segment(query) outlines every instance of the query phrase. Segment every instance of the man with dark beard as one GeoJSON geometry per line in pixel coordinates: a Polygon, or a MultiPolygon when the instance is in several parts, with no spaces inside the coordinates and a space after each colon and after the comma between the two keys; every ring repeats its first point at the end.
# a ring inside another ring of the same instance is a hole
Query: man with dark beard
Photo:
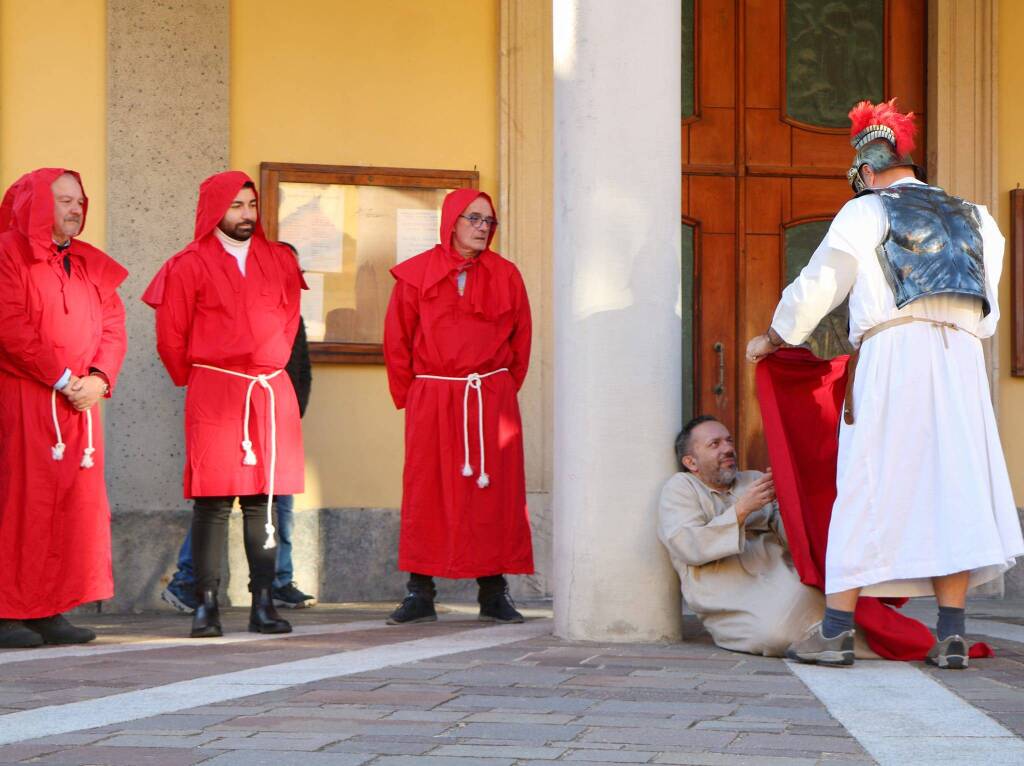
{"type": "Polygon", "coordinates": [[[229,171],[213,175],[201,184],[193,241],[164,264],[142,297],[156,312],[157,351],[175,385],[186,387],[184,497],[195,499],[191,538],[197,581],[197,605],[190,635],[196,638],[222,636],[217,596],[229,514],[237,497],[244,516],[244,540],[253,598],[248,630],[260,633],[287,633],[292,626],[275,611],[271,591],[276,562],[273,496],[299,493],[303,491],[304,469],[301,428],[296,394],[285,371],[299,323],[300,290],[304,285],[294,254],[286,246],[268,241],[259,222],[257,192],[251,179],[243,172],[229,171]]]}
{"type": "Polygon", "coordinates": [[[658,533],[680,577],[683,597],[719,647],[768,656],[782,656],[788,645],[822,617],[823,594],[801,583],[788,552],[788,545],[778,509],[771,472],[738,471],[733,439],[725,425],[705,414],[689,421],[676,439],[675,450],[682,471],[669,479],[660,496],[658,533]]]}

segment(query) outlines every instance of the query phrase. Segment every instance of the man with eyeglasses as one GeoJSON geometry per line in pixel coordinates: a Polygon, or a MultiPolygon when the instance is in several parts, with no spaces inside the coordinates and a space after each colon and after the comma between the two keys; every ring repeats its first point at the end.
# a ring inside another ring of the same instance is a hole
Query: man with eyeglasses
{"type": "Polygon", "coordinates": [[[391,393],[397,408],[406,410],[406,442],[398,568],[409,573],[407,596],[388,618],[388,624],[436,621],[434,577],[477,578],[481,620],[508,623],[524,621],[509,597],[505,575],[533,573],[532,544],[526,502],[521,420],[516,396],[527,373],[531,339],[531,316],[524,284],[516,266],[489,248],[498,225],[490,197],[475,189],[460,189],[448,194],[442,206],[439,244],[391,269],[396,281],[385,321],[384,350],[391,393]]]}

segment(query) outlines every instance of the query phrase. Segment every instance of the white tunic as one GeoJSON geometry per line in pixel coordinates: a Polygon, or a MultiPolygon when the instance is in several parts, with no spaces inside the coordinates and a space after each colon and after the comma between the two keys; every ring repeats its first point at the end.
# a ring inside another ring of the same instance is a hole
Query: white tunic
{"type": "MultiPolygon", "coordinates": [[[[873,194],[852,199],[839,211],[827,234],[798,278],[785,289],[771,325],[788,344],[801,344],[824,316],[849,295],[851,342],[857,346],[866,330],[896,317],[913,316],[953,322],[977,336],[949,330],[945,334],[933,324],[911,323],[887,329],[870,338],[861,349],[853,388],[855,424],[840,426],[836,497],[831,519],[826,560],[826,592],[834,593],[860,587],[869,596],[920,596],[933,594],[930,578],[971,569],[970,586],[991,580],[1013,565],[1015,557],[1024,554],[1024,543],[994,416],[980,337],[992,336],[998,319],[998,287],[1005,241],[987,210],[980,205],[987,293],[992,312],[982,320],[980,299],[946,294],[921,298],[898,310],[875,251],[885,233],[885,217],[881,202],[873,194]]],[[[896,183],[920,183],[911,178],[896,183]]]]}

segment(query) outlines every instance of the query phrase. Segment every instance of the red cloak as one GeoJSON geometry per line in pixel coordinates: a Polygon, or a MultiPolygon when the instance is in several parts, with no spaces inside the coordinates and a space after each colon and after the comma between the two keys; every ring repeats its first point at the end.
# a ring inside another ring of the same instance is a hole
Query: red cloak
{"type": "Polygon", "coordinates": [[[531,339],[531,316],[524,284],[516,266],[488,248],[495,230],[491,230],[487,249],[467,262],[450,245],[457,218],[476,197],[491,198],[476,189],[459,189],[447,195],[442,208],[439,244],[391,269],[396,280],[385,320],[384,351],[391,393],[397,407],[406,409],[405,458],[398,565],[404,571],[450,578],[533,573],[532,543],[526,503],[521,419],[516,396],[527,373],[531,339]],[[479,380],[483,404],[483,445],[488,486],[480,488],[481,464],[477,392],[463,380],[435,380],[416,376],[464,378],[473,372],[482,375],[504,369],[479,380]],[[468,435],[470,476],[464,475],[464,434],[468,435]],[[464,295],[458,293],[457,274],[466,270],[464,295]]]}
{"type": "MultiPolygon", "coordinates": [[[[110,598],[113,594],[109,507],[104,478],[103,428],[100,407],[92,406],[93,467],[80,466],[87,443],[86,414],[75,410],[61,393],[56,396],[57,418],[65,448],[63,460],[54,460],[51,449],[57,440],[51,409],[52,388],[67,368],[77,375],[86,375],[92,367],[104,372],[113,391],[126,351],[125,309],[116,291],[128,272],[103,252],[73,237],[70,248],[59,255],[52,239],[54,200],[51,184],[66,172],[82,182],[76,171],[45,167],[23,176],[7,191],[0,206],[0,448],[0,619],[34,619],[62,613],[84,603],[110,598]],[[70,255],[71,275],[64,270],[63,254],[70,255]]],[[[88,203],[86,199],[82,221],[84,227],[88,203]]]]}
{"type": "MultiPolygon", "coordinates": [[[[825,583],[825,556],[831,512],[836,496],[836,478],[839,419],[842,412],[847,380],[847,355],[822,361],[806,349],[782,349],[757,364],[756,377],[758,395],[780,508],[795,566],[804,584],[823,590],[825,583]]],[[[881,657],[894,660],[922,660],[936,640],[926,625],[894,609],[907,600],[860,597],[856,607],[855,618],[869,645],[881,657]]],[[[992,650],[984,643],[975,643],[970,650],[970,657],[991,657],[992,650]]]]}
{"type": "MultiPolygon", "coordinates": [[[[242,464],[246,393],[251,380],[197,366],[203,364],[252,376],[282,371],[288,361],[299,322],[300,292],[304,285],[295,256],[286,246],[268,241],[258,220],[253,233],[243,276],[234,257],[227,252],[213,233],[237,194],[252,179],[238,170],[214,174],[200,185],[194,240],[162,266],[141,299],[156,310],[157,350],[174,384],[187,387],[185,406],[185,436],[184,497],[268,494],[271,456],[271,405],[269,392],[258,383],[253,387],[248,425],[256,465],[242,464]]],[[[289,377],[283,372],[266,381],[274,392],[277,454],[274,494],[295,494],[303,491],[304,469],[302,437],[297,399],[289,377]]]]}

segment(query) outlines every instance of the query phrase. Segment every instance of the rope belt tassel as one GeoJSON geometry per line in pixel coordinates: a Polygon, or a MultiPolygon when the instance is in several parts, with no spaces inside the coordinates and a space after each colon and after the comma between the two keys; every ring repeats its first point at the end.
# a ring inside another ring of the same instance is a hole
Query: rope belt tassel
{"type": "MultiPolygon", "coordinates": [[[[62,433],[57,414],[57,389],[52,389],[51,394],[51,414],[55,432],[56,442],[51,448],[51,456],[54,461],[63,461],[66,445],[63,441],[62,433]]],[[[93,422],[91,409],[85,411],[87,444],[80,462],[80,468],[91,468],[95,465],[92,455],[96,452],[93,443],[93,422]]]]}
{"type": "Polygon", "coordinates": [[[476,483],[480,489],[486,489],[490,484],[490,478],[486,471],[485,458],[484,427],[484,410],[482,388],[482,380],[493,375],[504,372],[509,372],[508,368],[500,368],[484,374],[472,373],[464,377],[453,377],[430,375],[416,375],[417,378],[446,381],[465,382],[463,401],[463,428],[464,462],[461,471],[463,477],[473,477],[474,471],[470,462],[468,420],[468,403],[471,390],[475,390],[477,397],[478,421],[478,440],[480,455],[480,470],[476,483]]]}
{"type": "Polygon", "coordinates": [[[244,403],[243,438],[240,445],[243,453],[242,465],[257,466],[257,458],[252,448],[252,442],[250,438],[249,423],[252,393],[257,384],[267,391],[270,402],[270,459],[268,483],[268,496],[265,529],[266,539],[263,548],[267,550],[276,548],[275,529],[273,522],[273,505],[277,455],[276,422],[276,401],[274,391],[269,381],[284,371],[278,370],[268,374],[251,375],[204,364],[194,364],[193,366],[243,378],[249,381],[244,403]]]}

